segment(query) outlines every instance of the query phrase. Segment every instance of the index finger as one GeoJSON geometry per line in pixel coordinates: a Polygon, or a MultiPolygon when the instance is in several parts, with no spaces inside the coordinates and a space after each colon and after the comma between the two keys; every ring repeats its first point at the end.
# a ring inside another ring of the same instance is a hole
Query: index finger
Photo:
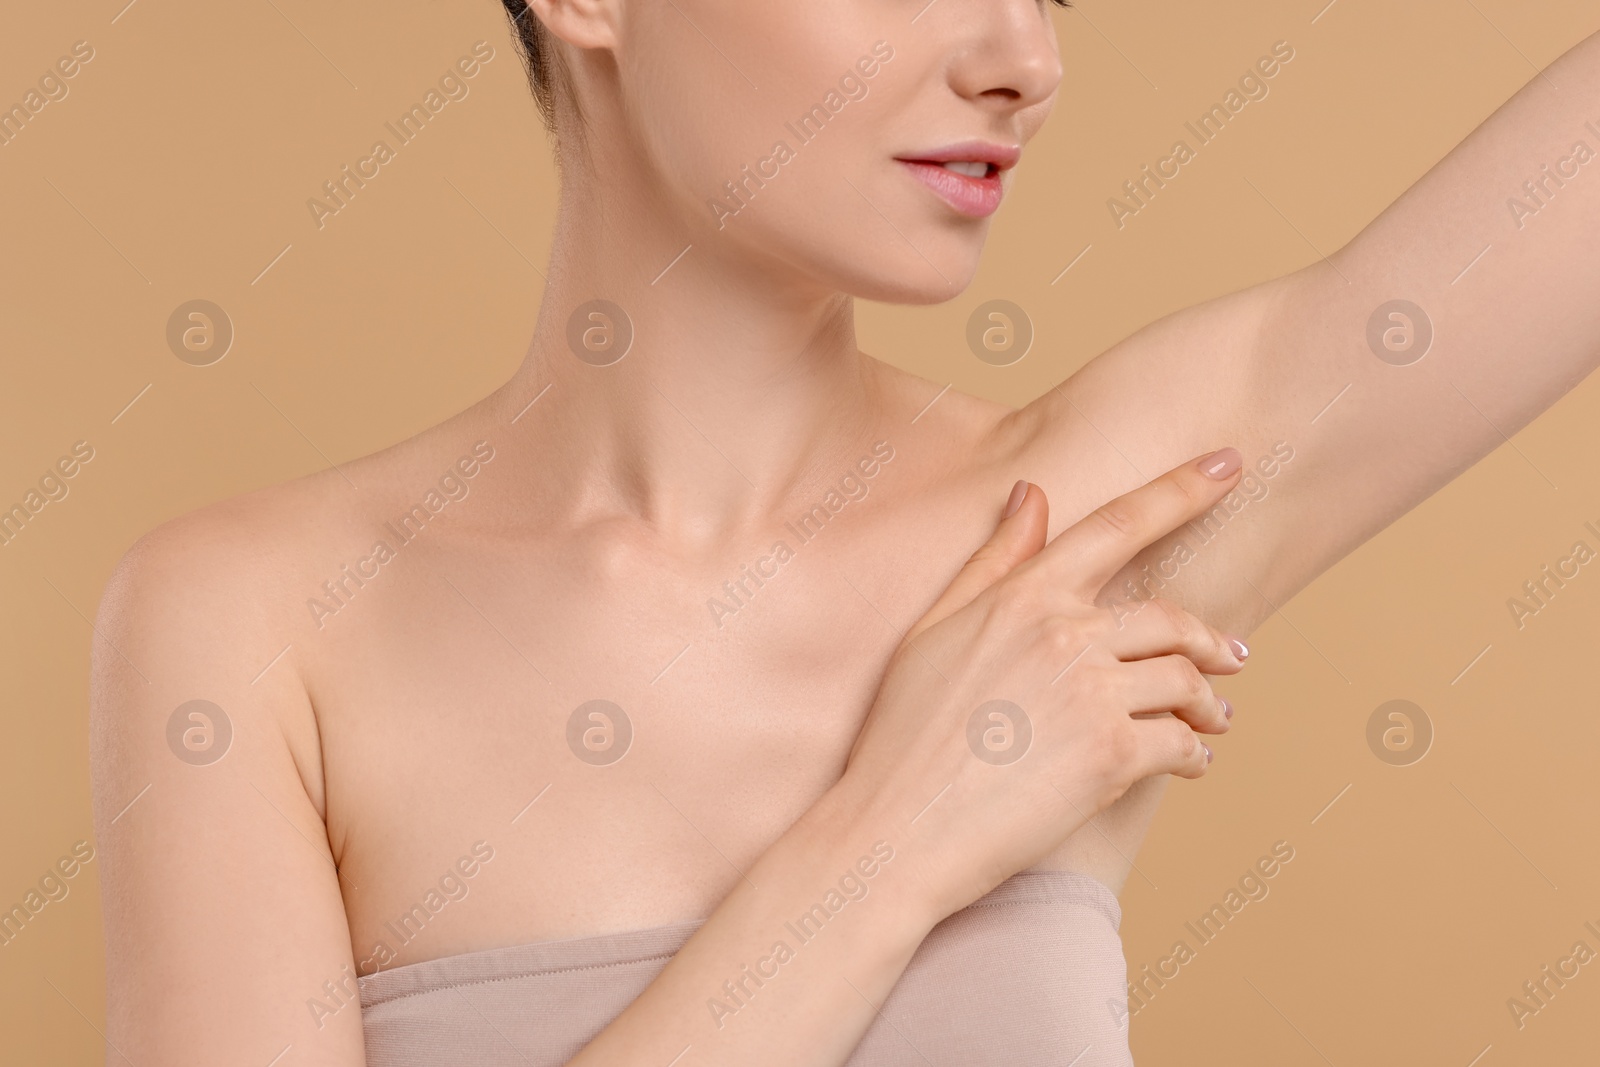
{"type": "Polygon", "coordinates": [[[1140,487],[1105,504],[1059,535],[1019,569],[1090,601],[1141,550],[1188,521],[1209,510],[1235,486],[1243,458],[1237,449],[1228,447],[1178,466],[1140,487]]]}

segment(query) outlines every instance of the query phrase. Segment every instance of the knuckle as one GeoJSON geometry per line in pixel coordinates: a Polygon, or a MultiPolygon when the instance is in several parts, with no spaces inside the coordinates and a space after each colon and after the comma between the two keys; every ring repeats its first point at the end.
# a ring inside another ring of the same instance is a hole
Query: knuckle
{"type": "Polygon", "coordinates": [[[1162,754],[1166,768],[1172,773],[1189,776],[1197,766],[1204,766],[1204,759],[1199,736],[1182,721],[1174,719],[1166,727],[1167,731],[1163,737],[1162,754]]]}
{"type": "Polygon", "coordinates": [[[1051,657],[1070,656],[1080,651],[1082,639],[1078,625],[1070,618],[1059,615],[1049,615],[1039,625],[1039,635],[1046,651],[1051,657]]]}
{"type": "Polygon", "coordinates": [[[1165,622],[1169,629],[1180,642],[1186,642],[1192,635],[1198,623],[1191,614],[1173,602],[1164,598],[1156,598],[1154,602],[1160,611],[1165,622]]]}
{"type": "Polygon", "coordinates": [[[969,558],[962,570],[975,576],[987,586],[997,581],[1010,571],[1010,557],[1006,550],[991,541],[979,547],[969,558]]]}
{"type": "Polygon", "coordinates": [[[1215,656],[1219,656],[1225,660],[1232,660],[1231,650],[1228,646],[1226,641],[1218,631],[1210,626],[1202,623],[1198,625],[1197,643],[1202,644],[1207,652],[1215,656]]]}
{"type": "Polygon", "coordinates": [[[1204,505],[1208,498],[1209,487],[1199,479],[1191,476],[1189,467],[1184,467],[1180,475],[1175,475],[1171,480],[1172,488],[1181,507],[1186,511],[1196,511],[1204,505]]]}
{"type": "Polygon", "coordinates": [[[1185,657],[1175,656],[1172,660],[1175,684],[1182,695],[1190,701],[1199,701],[1211,695],[1210,684],[1194,663],[1185,657]]]}
{"type": "Polygon", "coordinates": [[[1108,532],[1119,540],[1128,540],[1134,538],[1139,528],[1139,516],[1137,507],[1130,501],[1118,498],[1103,505],[1092,514],[1095,520],[1108,532]]]}

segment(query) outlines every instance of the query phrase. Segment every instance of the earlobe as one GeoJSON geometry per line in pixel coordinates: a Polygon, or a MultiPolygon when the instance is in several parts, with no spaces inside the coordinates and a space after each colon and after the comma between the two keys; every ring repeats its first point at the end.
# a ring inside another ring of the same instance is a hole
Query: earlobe
{"type": "Polygon", "coordinates": [[[529,13],[523,17],[537,17],[552,36],[579,49],[613,49],[618,42],[623,0],[528,0],[529,13]]]}

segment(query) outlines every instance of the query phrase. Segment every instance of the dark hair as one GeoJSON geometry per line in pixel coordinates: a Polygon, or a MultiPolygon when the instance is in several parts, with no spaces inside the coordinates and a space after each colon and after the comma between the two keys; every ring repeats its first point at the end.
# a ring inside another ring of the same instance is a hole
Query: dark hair
{"type": "MultiPolygon", "coordinates": [[[[549,35],[525,0],[501,0],[513,26],[535,99],[547,130],[555,131],[556,95],[555,91],[560,59],[551,45],[549,35]]],[[[1072,0],[1050,0],[1061,8],[1072,8],[1072,0]]]]}
{"type": "Polygon", "coordinates": [[[549,36],[525,0],[501,0],[518,40],[518,46],[541,117],[547,130],[554,132],[556,103],[555,84],[556,72],[559,60],[551,45],[549,36]]]}

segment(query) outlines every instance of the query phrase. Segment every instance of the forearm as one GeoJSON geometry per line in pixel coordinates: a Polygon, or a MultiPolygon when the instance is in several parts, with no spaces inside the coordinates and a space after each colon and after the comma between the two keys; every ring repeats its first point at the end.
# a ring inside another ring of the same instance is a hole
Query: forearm
{"type": "Polygon", "coordinates": [[[815,805],[746,872],[735,888],[640,997],[571,1062],[576,1067],[609,1064],[687,1067],[691,1064],[838,1065],[849,1057],[924,937],[942,915],[917,874],[902,827],[906,819],[887,819],[855,802],[845,788],[836,788],[815,805]]]}

